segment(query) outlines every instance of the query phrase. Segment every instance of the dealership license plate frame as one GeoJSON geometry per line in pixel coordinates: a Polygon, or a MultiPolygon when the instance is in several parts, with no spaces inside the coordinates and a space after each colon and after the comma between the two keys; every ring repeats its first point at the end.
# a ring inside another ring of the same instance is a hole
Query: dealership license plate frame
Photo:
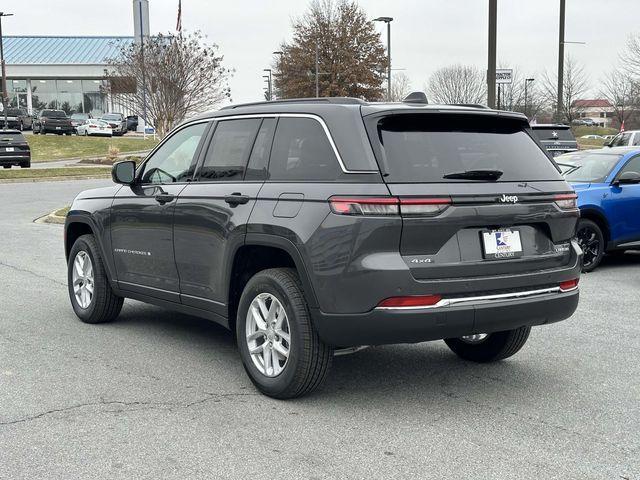
{"type": "Polygon", "coordinates": [[[15,152],[15,147],[5,147],[5,151],[8,152],[15,152]]]}
{"type": "Polygon", "coordinates": [[[524,254],[520,232],[518,228],[499,228],[501,229],[483,230],[480,233],[482,248],[483,258],[487,260],[508,260],[522,257],[524,254]],[[504,245],[499,245],[500,242],[504,245]]]}

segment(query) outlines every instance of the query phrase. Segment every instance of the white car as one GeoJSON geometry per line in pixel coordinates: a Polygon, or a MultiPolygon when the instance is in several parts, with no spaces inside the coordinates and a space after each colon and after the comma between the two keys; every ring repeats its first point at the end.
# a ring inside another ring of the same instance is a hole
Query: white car
{"type": "Polygon", "coordinates": [[[591,134],[589,135],[584,135],[579,138],[586,139],[603,139],[603,137],[599,135],[591,134]]]}
{"type": "Polygon", "coordinates": [[[618,133],[614,138],[608,141],[609,142],[604,145],[609,147],[628,146],[640,146],[640,130],[628,130],[623,132],[618,133]]]}
{"type": "Polygon", "coordinates": [[[88,119],[82,124],[77,126],[76,129],[78,135],[91,136],[89,135],[106,136],[112,136],[113,132],[111,126],[106,122],[101,120],[95,119],[88,119]]]}

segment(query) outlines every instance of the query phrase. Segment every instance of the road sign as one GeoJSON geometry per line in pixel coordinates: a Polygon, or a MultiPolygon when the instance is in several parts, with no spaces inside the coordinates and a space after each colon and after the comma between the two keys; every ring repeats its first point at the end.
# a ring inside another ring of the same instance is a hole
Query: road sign
{"type": "Polygon", "coordinates": [[[512,69],[496,69],[496,84],[510,84],[512,83],[513,71],[512,69]]]}

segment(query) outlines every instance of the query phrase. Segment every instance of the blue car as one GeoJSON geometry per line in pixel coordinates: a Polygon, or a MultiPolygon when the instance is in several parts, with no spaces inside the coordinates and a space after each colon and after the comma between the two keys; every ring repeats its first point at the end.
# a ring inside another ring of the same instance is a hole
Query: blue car
{"type": "Polygon", "coordinates": [[[617,147],[598,150],[586,150],[563,155],[556,157],[556,161],[561,168],[566,179],[573,187],[578,195],[578,204],[581,214],[576,233],[577,239],[584,252],[584,260],[583,271],[590,271],[596,268],[601,261],[605,253],[619,253],[631,249],[640,249],[640,147],[617,147]]]}

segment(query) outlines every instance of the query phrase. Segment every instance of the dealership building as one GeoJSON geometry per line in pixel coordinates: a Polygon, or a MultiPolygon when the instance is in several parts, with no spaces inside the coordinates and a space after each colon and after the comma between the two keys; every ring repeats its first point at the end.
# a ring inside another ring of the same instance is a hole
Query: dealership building
{"type": "Polygon", "coordinates": [[[108,60],[117,56],[123,44],[129,44],[134,41],[134,37],[25,36],[6,36],[3,43],[5,56],[8,94],[10,101],[10,106],[26,108],[30,113],[44,109],[60,109],[70,112],[85,112],[97,116],[108,111],[130,111],[129,106],[117,95],[111,95],[107,79],[108,60]]]}

